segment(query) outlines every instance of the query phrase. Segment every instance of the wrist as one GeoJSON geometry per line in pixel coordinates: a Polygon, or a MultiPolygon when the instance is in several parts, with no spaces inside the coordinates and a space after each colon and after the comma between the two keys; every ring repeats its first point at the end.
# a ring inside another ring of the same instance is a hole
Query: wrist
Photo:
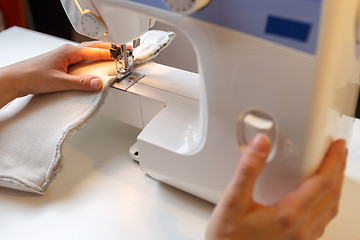
{"type": "Polygon", "coordinates": [[[12,71],[9,67],[2,67],[4,68],[0,68],[0,108],[1,108],[11,101],[18,97],[19,97],[19,92],[17,88],[16,79],[15,74],[16,76],[16,72],[12,71]]]}

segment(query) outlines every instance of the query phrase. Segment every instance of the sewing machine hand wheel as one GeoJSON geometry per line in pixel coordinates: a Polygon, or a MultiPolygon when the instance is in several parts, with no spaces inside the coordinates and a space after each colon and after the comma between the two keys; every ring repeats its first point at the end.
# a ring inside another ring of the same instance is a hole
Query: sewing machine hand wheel
{"type": "Polygon", "coordinates": [[[89,10],[85,10],[81,15],[81,17],[80,21],[82,29],[86,35],[92,38],[98,38],[102,35],[106,34],[107,30],[107,27],[101,17],[98,15],[89,10]]]}
{"type": "Polygon", "coordinates": [[[170,9],[175,12],[181,13],[184,14],[190,14],[200,10],[207,6],[211,1],[212,0],[184,0],[180,1],[176,0],[164,0],[164,2],[167,6],[170,9]]]}

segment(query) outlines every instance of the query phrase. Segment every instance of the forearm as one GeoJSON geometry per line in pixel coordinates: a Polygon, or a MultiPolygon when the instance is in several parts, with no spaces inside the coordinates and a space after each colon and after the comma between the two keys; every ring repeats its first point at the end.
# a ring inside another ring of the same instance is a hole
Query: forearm
{"type": "Polygon", "coordinates": [[[6,67],[4,68],[0,68],[0,109],[8,103],[18,97],[17,95],[16,84],[16,80],[13,76],[17,73],[12,72],[10,68],[6,67]]]}

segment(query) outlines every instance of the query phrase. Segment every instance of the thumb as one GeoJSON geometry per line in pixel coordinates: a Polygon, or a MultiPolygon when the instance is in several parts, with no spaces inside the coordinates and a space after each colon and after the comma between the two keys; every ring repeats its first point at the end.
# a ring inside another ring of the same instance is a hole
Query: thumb
{"type": "Polygon", "coordinates": [[[250,141],[245,150],[241,158],[233,179],[232,184],[233,191],[237,193],[235,194],[240,196],[252,198],[253,189],[256,181],[261,171],[265,165],[270,149],[270,140],[266,135],[259,133],[250,141]]]}
{"type": "Polygon", "coordinates": [[[76,90],[91,91],[95,91],[101,89],[103,84],[102,80],[98,77],[93,75],[72,75],[66,74],[66,79],[64,82],[64,87],[68,90],[76,90]]]}

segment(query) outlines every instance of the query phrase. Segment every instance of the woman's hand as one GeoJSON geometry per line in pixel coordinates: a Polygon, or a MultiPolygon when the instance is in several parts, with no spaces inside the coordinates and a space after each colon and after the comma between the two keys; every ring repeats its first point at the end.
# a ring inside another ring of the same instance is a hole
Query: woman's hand
{"type": "Polygon", "coordinates": [[[109,49],[111,44],[95,41],[97,42],[88,42],[75,46],[66,44],[52,51],[38,56],[0,69],[0,108],[15,98],[31,94],[62,91],[67,90],[73,90],[96,91],[102,87],[102,82],[100,78],[94,75],[74,76],[67,74],[68,66],[84,60],[94,61],[99,60],[111,60],[109,49]]]}
{"type": "Polygon", "coordinates": [[[345,146],[345,141],[339,140],[333,143],[330,147],[321,165],[314,175],[305,180],[296,190],[273,205],[269,206],[265,206],[255,202],[252,197],[255,182],[266,162],[266,159],[270,149],[270,144],[268,138],[263,135],[257,135],[250,143],[240,161],[239,165],[233,178],[224,193],[223,197],[217,205],[213,213],[208,226],[206,234],[206,240],[220,239],[265,240],[312,239],[316,239],[322,235],[326,226],[334,217],[337,213],[344,174],[345,162],[347,155],[347,150],[345,146]]]}

